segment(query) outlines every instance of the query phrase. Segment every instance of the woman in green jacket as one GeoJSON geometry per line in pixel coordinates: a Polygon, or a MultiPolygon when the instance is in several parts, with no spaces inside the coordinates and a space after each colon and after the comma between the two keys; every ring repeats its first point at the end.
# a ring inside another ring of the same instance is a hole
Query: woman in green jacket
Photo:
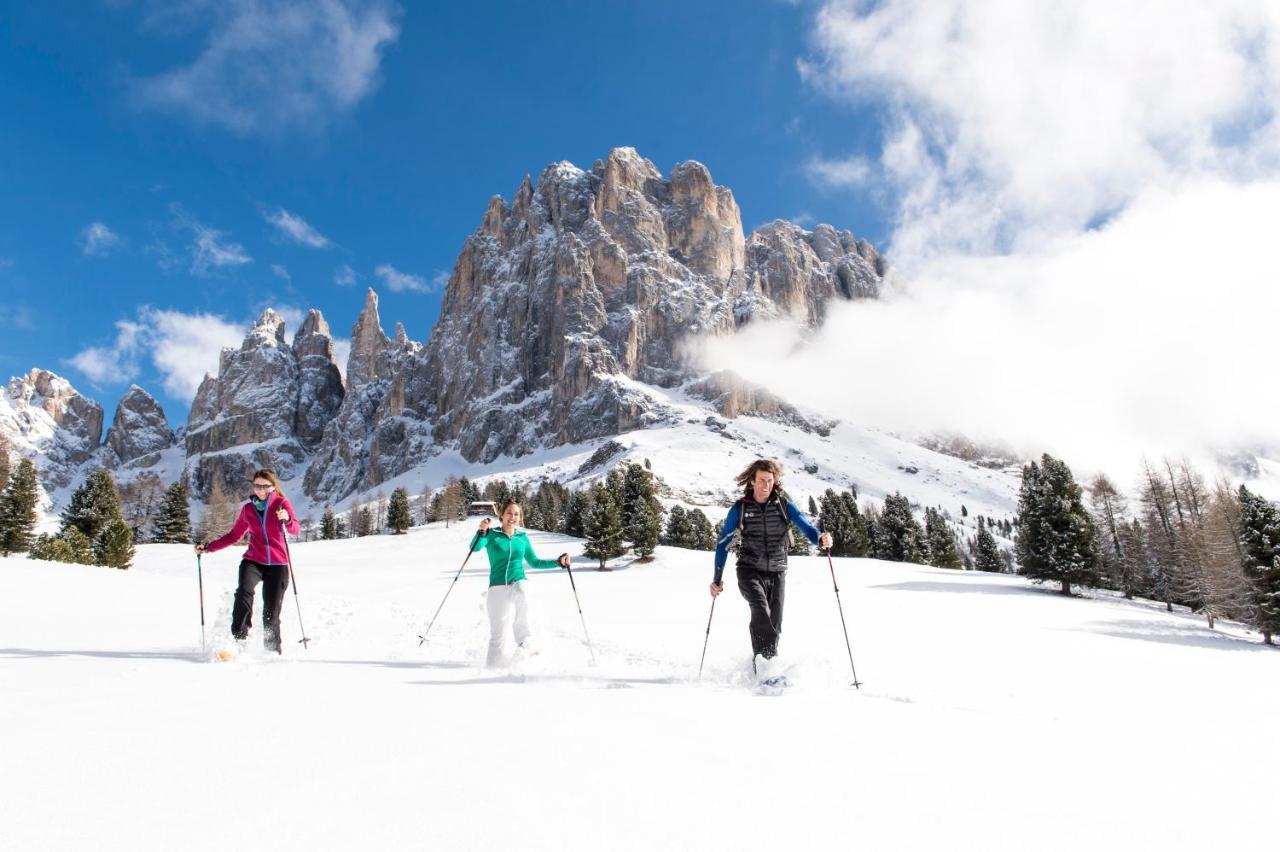
{"type": "Polygon", "coordinates": [[[509,500],[501,509],[501,529],[490,530],[490,519],[486,517],[480,523],[478,535],[473,545],[473,551],[486,550],[490,564],[490,573],[487,606],[491,629],[486,666],[495,666],[501,664],[508,626],[514,618],[514,637],[517,648],[527,655],[537,653],[532,647],[524,567],[526,562],[533,569],[549,569],[569,566],[569,554],[563,553],[555,560],[538,558],[525,532],[516,528],[523,520],[522,506],[509,500]]]}

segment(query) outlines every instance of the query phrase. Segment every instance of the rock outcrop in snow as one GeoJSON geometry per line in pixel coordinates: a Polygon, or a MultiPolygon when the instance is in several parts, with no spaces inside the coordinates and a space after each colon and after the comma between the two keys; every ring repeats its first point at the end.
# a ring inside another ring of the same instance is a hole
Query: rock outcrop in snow
{"type": "MultiPolygon", "coordinates": [[[[691,337],[730,334],[756,319],[788,317],[819,325],[831,301],[875,298],[883,285],[887,264],[868,243],[824,224],[810,232],[780,220],[744,236],[740,211],[730,189],[715,184],[706,166],[692,161],[677,164],[666,177],[632,148],[616,148],[586,171],[566,161],[549,165],[533,183],[527,176],[510,201],[492,197],[475,233],[466,239],[445,289],[441,313],[426,345],[412,341],[399,323],[393,338],[384,333],[372,290],[355,325],[344,383],[325,319],[313,309],[289,346],[283,319],[270,309],[258,319],[239,348],[222,350],[217,376],[206,376],[193,401],[182,440],[194,493],[203,498],[217,480],[228,493],[239,493],[253,467],[272,466],[286,479],[304,474],[303,491],[316,501],[333,500],[379,485],[451,447],[473,463],[611,436],[681,416],[653,388],[677,389],[712,402],[724,417],[755,413],[805,428],[822,430],[776,397],[732,374],[704,375],[684,342],[691,337]]],[[[6,425],[6,432],[40,432],[56,471],[83,463],[97,448],[102,408],[36,372],[10,386],[10,396],[42,414],[52,426],[6,425]]],[[[157,403],[138,388],[121,401],[103,458],[136,468],[175,440],[157,403]]]]}
{"type": "Polygon", "coordinates": [[[668,178],[631,148],[618,148],[587,172],[565,161],[548,166],[534,183],[526,178],[511,201],[493,197],[475,234],[467,238],[447,285],[439,319],[425,348],[400,335],[393,343],[381,332],[372,295],[354,329],[345,409],[329,428],[307,475],[306,492],[314,497],[333,498],[377,484],[420,463],[436,446],[455,445],[467,460],[487,462],[502,454],[519,455],[540,448],[618,434],[663,420],[668,415],[636,382],[669,387],[691,382],[690,391],[727,399],[726,413],[777,413],[780,403],[723,378],[706,387],[682,344],[689,335],[729,334],[753,319],[787,316],[818,324],[830,299],[875,298],[883,281],[885,263],[869,244],[824,225],[812,232],[778,221],[745,238],[737,205],[729,189],[715,185],[706,167],[693,161],[678,164],[668,178]]]}
{"type": "Polygon", "coordinates": [[[15,450],[22,455],[39,459],[37,466],[41,483],[47,491],[70,485],[79,468],[97,452],[100,444],[104,417],[102,406],[81,394],[65,379],[47,370],[33,369],[29,374],[11,379],[0,401],[0,425],[15,450]]]}
{"type": "Polygon", "coordinates": [[[216,478],[227,493],[240,493],[248,476],[256,467],[271,467],[286,480],[299,474],[308,457],[307,446],[336,409],[338,390],[330,383],[337,369],[324,318],[313,310],[292,348],[286,342],[284,319],[268,308],[254,324],[239,349],[223,349],[217,377],[205,376],[191,406],[185,443],[194,494],[206,496],[216,478]]]}
{"type": "Polygon", "coordinates": [[[112,424],[107,433],[104,453],[113,464],[135,463],[139,466],[148,466],[155,463],[162,451],[173,445],[175,438],[166,418],[162,407],[149,393],[133,384],[119,403],[112,424]]]}

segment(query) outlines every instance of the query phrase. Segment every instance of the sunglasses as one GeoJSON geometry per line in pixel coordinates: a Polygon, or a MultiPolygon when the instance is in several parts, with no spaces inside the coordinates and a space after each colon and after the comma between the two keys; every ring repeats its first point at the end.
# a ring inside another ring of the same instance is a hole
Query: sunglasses
{"type": "Polygon", "coordinates": [[[274,486],[270,484],[262,484],[254,483],[252,487],[254,491],[268,491],[273,490],[274,486]]]}

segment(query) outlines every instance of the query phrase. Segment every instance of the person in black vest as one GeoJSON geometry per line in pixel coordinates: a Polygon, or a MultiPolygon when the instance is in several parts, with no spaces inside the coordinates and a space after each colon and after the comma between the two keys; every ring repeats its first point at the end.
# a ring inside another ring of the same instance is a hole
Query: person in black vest
{"type": "Polygon", "coordinates": [[[736,567],[738,588],[750,607],[750,633],[753,651],[753,669],[758,669],[757,657],[772,659],[777,653],[782,623],[790,523],[794,523],[810,541],[825,550],[833,545],[831,533],[820,533],[809,520],[780,489],[784,469],[774,460],[758,459],[736,477],[737,484],[745,489],[745,495],[731,507],[717,543],[714,576],[709,590],[713,599],[723,590],[722,578],[730,545],[736,537],[739,541],[736,567]]]}

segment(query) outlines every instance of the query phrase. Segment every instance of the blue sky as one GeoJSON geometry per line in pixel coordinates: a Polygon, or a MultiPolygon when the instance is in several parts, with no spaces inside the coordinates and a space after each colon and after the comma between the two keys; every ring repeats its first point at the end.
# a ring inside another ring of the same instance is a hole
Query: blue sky
{"type": "Polygon", "coordinates": [[[1280,15],[1263,0],[1031,3],[1020,0],[716,0],[454,4],[375,0],[57,0],[0,5],[0,377],[42,366],[62,373],[111,411],[131,380],[158,394],[175,424],[183,420],[196,382],[266,305],[297,321],[306,307],[322,308],[337,338],[347,338],[369,284],[381,293],[385,328],[401,320],[413,338],[425,341],[439,312],[439,286],[494,193],[510,197],[523,178],[562,158],[586,167],[614,146],[633,146],[665,171],[686,158],[702,161],[736,195],[747,230],[778,217],[847,228],[885,249],[898,274],[879,305],[838,307],[805,346],[751,346],[793,332],[765,325],[729,341],[722,362],[825,414],[910,434],[948,428],[1115,468],[1149,454],[1280,446],[1280,395],[1257,395],[1276,362],[1270,319],[1280,314],[1271,245],[1280,205],[1280,15]],[[1063,409],[1059,376],[1089,376],[1092,403],[1063,409]],[[831,383],[831,364],[875,364],[831,383]]]}
{"type": "Polygon", "coordinates": [[[871,192],[824,179],[813,164],[875,149],[876,112],[835,99],[802,76],[797,64],[811,54],[815,6],[782,2],[560,2],[473,4],[318,3],[310,5],[117,2],[7,4],[0,17],[0,161],[4,190],[0,195],[0,375],[17,375],[37,365],[61,373],[111,411],[131,381],[158,395],[174,423],[185,419],[193,358],[210,357],[181,336],[227,339],[229,326],[240,328],[264,307],[321,308],[338,338],[348,336],[368,285],[380,291],[384,327],[402,320],[413,338],[425,341],[439,312],[439,286],[493,193],[510,197],[523,177],[563,158],[586,167],[614,146],[632,145],[665,172],[684,159],[702,160],[736,194],[747,230],[775,218],[832,223],[880,243],[890,230],[871,192]],[[349,35],[351,43],[327,53],[315,43],[349,35]],[[159,344],[174,352],[160,365],[146,352],[159,344]],[[142,335],[138,350],[120,345],[122,333],[142,335]],[[158,341],[138,330],[160,325],[166,329],[158,341]]]}

